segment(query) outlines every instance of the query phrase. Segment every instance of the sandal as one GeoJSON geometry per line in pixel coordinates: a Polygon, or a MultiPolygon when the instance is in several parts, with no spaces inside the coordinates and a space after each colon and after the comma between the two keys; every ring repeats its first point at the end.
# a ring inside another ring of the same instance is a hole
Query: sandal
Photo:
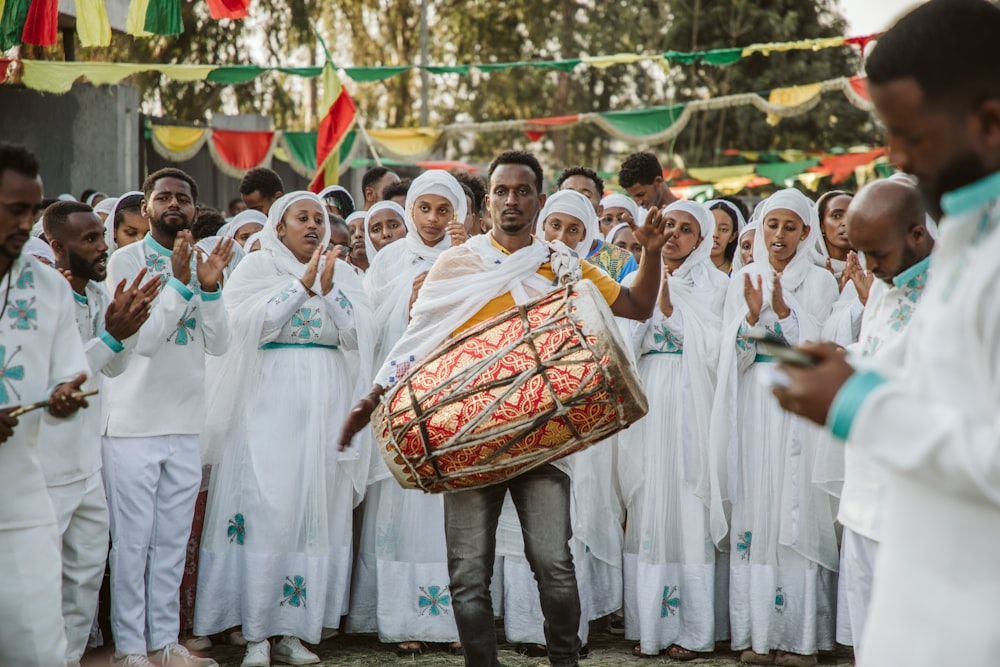
{"type": "Polygon", "coordinates": [[[672,645],[667,650],[668,657],[677,661],[688,661],[707,656],[708,654],[696,652],[677,645],[672,645]]]}
{"type": "Polygon", "coordinates": [[[423,642],[403,642],[397,645],[396,652],[397,656],[402,657],[415,657],[423,654],[426,646],[423,642]]]}
{"type": "Polygon", "coordinates": [[[633,647],[632,651],[632,655],[636,657],[645,658],[650,658],[657,657],[658,653],[656,654],[647,654],[641,651],[641,645],[638,644],[633,647]]]}
{"type": "Polygon", "coordinates": [[[464,649],[460,642],[456,642],[447,646],[446,650],[450,655],[457,656],[464,656],[464,649]]]}
{"type": "Polygon", "coordinates": [[[770,665],[775,663],[775,655],[773,651],[763,654],[757,653],[749,649],[741,652],[739,660],[741,663],[759,665],[770,665]]]}
{"type": "Polygon", "coordinates": [[[547,648],[545,645],[537,644],[516,644],[515,651],[520,655],[535,658],[542,658],[548,656],[547,648]]]}
{"type": "Polygon", "coordinates": [[[816,654],[806,655],[789,652],[778,651],[773,664],[788,667],[813,667],[818,664],[818,659],[816,654]]]}

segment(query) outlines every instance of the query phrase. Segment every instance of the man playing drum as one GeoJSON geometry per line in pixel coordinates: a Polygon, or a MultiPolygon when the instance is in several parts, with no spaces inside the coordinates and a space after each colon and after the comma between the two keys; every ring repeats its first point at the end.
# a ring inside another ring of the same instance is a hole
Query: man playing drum
{"type": "MultiPolygon", "coordinates": [[[[372,392],[353,409],[344,428],[340,447],[348,446],[352,437],[366,426],[383,392],[442,342],[513,307],[556,289],[559,283],[582,278],[592,281],[618,317],[641,320],[651,316],[657,299],[662,270],[660,252],[667,239],[660,210],[651,210],[645,224],[634,231],[644,250],[633,286],[623,288],[601,271],[569,253],[563,245],[552,246],[532,236],[535,219],[546,198],[542,193],[543,172],[536,158],[527,152],[509,151],[500,155],[490,164],[487,202],[494,225],[492,232],[443,253],[428,274],[413,305],[409,327],[378,372],[372,392]]],[[[538,582],[551,665],[570,666],[578,664],[580,605],[569,541],[571,536],[569,476],[552,465],[544,465],[493,485],[446,494],[444,504],[451,596],[467,666],[495,667],[499,665],[489,588],[494,560],[497,523],[506,494],[509,490],[521,523],[526,555],[538,582]]]]}

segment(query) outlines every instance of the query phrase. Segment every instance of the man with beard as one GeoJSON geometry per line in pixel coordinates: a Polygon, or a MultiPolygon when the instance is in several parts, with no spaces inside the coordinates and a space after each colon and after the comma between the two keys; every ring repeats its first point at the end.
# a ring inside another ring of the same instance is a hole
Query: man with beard
{"type": "MultiPolygon", "coordinates": [[[[78,664],[86,647],[105,567],[108,542],[107,504],[101,475],[100,398],[93,408],[81,411],[66,420],[43,415],[40,431],[40,457],[62,540],[63,570],[63,617],[67,639],[67,660],[70,665],[78,664]]],[[[89,205],[76,202],[58,201],[45,210],[44,227],[55,257],[55,267],[65,274],[72,288],[76,323],[87,358],[90,379],[82,389],[99,388],[101,373],[110,377],[120,374],[129,362],[126,344],[148,316],[149,306],[159,286],[159,281],[154,279],[139,287],[143,271],[129,289],[123,280],[116,289],[113,301],[101,283],[106,278],[108,256],[104,225],[89,205]]]]}
{"type": "Polygon", "coordinates": [[[866,64],[871,98],[887,131],[889,159],[916,178],[930,208],[945,212],[919,308],[908,328],[901,364],[856,362],[857,370],[831,345],[802,345],[819,362],[812,368],[783,367],[791,383],[774,391],[784,407],[830,428],[834,434],[859,445],[888,470],[873,591],[859,665],[997,665],[1000,630],[995,611],[1000,588],[997,554],[1000,549],[1000,293],[1000,92],[999,6],[985,0],[932,0],[910,12],[879,39],[866,64]]]}
{"type": "MultiPolygon", "coordinates": [[[[438,344],[513,307],[551,291],[561,278],[591,280],[618,317],[641,320],[653,314],[662,270],[660,252],[667,239],[663,220],[657,211],[636,233],[645,250],[633,286],[622,287],[599,269],[561,248],[533,237],[535,221],[544,201],[542,168],[533,154],[508,150],[490,164],[487,202],[495,225],[489,234],[476,236],[442,253],[423,282],[405,334],[389,353],[370,394],[353,409],[341,435],[341,449],[349,445],[353,435],[366,426],[381,393],[397,379],[395,369],[404,363],[420,363],[438,344]]],[[[451,593],[466,666],[495,667],[499,665],[489,589],[495,553],[497,524],[506,494],[509,490],[523,528],[526,556],[538,583],[551,664],[561,667],[577,666],[581,644],[578,634],[581,608],[569,541],[571,536],[569,476],[554,465],[545,465],[491,486],[444,494],[445,525],[451,593]]]]}
{"type": "MultiPolygon", "coordinates": [[[[933,241],[927,228],[925,210],[916,188],[904,179],[895,178],[875,182],[858,192],[846,212],[846,228],[851,247],[864,254],[869,272],[865,273],[853,253],[849,255],[845,274],[853,281],[861,299],[866,302],[858,342],[850,348],[862,357],[884,363],[898,363],[904,336],[926,285],[933,241]]],[[[838,517],[843,527],[837,609],[837,642],[855,646],[856,657],[861,655],[862,636],[871,594],[872,579],[882,523],[881,503],[886,480],[882,466],[865,453],[864,446],[852,439],[846,443],[844,480],[838,517]]]]}
{"type": "Polygon", "coordinates": [[[176,169],[162,169],[150,175],[143,184],[144,200],[141,210],[150,223],[150,232],[144,240],[114,252],[108,267],[110,284],[133,283],[144,270],[164,284],[137,335],[135,350],[125,371],[105,382],[108,417],[104,430],[103,453],[111,538],[111,623],[116,647],[115,664],[142,667],[150,665],[147,653],[160,665],[215,665],[214,660],[195,658],[179,643],[179,590],[201,473],[198,437],[204,421],[205,354],[220,356],[229,345],[230,331],[219,284],[232,255],[232,238],[221,241],[209,254],[193,248],[190,227],[197,214],[197,185],[187,173],[176,169]]]}
{"type": "Polygon", "coordinates": [[[72,300],[67,282],[50,268],[21,252],[42,204],[42,186],[37,159],[23,147],[0,142],[0,291],[3,295],[0,331],[0,571],[3,583],[0,587],[0,664],[43,667],[65,663],[66,641],[60,605],[61,574],[59,536],[39,457],[39,432],[43,410],[34,410],[17,417],[14,412],[19,406],[47,400],[49,417],[66,419],[88,403],[76,395],[86,378],[87,364],[80,341],[73,329],[72,300]]]}

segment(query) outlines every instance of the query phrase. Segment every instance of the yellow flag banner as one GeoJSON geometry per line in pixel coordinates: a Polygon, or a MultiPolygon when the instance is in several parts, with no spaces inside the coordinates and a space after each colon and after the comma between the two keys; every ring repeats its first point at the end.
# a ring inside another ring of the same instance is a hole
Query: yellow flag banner
{"type": "Polygon", "coordinates": [[[367,130],[367,134],[374,141],[387,153],[405,158],[425,155],[431,151],[443,133],[442,130],[423,127],[421,128],[407,128],[367,130]]]}
{"type": "Polygon", "coordinates": [[[710,182],[715,183],[726,179],[737,178],[748,176],[752,177],[755,173],[755,165],[751,164],[739,165],[716,167],[696,168],[688,168],[687,172],[692,177],[701,181],[710,182]]]}
{"type": "Polygon", "coordinates": [[[78,36],[83,47],[108,46],[111,42],[111,30],[104,0],[76,0],[76,24],[78,36]]]}
{"type": "Polygon", "coordinates": [[[152,140],[155,151],[166,159],[177,161],[185,161],[194,157],[205,143],[208,135],[208,128],[203,128],[161,125],[152,125],[152,140]]]}
{"type": "Polygon", "coordinates": [[[622,53],[603,56],[585,56],[581,57],[581,61],[594,67],[601,69],[605,69],[617,64],[630,64],[647,60],[656,60],[666,62],[660,54],[649,55],[622,53]]]}
{"type": "Polygon", "coordinates": [[[823,87],[821,83],[775,89],[771,91],[768,100],[770,105],[781,108],[767,114],[766,121],[769,125],[777,125],[784,116],[785,108],[789,111],[789,116],[793,110],[796,115],[809,105],[809,107],[819,102],[823,87]]]}
{"type": "Polygon", "coordinates": [[[742,57],[746,57],[756,53],[760,53],[766,56],[774,52],[781,52],[795,50],[810,50],[817,51],[823,49],[836,47],[844,45],[847,41],[847,37],[833,37],[827,38],[812,39],[777,43],[763,43],[753,44],[744,48],[742,52],[742,57]]]}

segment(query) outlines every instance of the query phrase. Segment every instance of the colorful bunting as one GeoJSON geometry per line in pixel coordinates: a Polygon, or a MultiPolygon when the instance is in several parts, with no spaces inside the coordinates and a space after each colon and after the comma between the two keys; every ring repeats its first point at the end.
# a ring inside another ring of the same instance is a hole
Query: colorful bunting
{"type": "Polygon", "coordinates": [[[78,36],[83,47],[108,46],[111,42],[112,34],[104,0],[76,0],[76,22],[78,36]]]}
{"type": "Polygon", "coordinates": [[[268,166],[274,149],[275,132],[271,131],[255,132],[247,132],[213,129],[208,145],[213,157],[217,157],[216,163],[226,173],[235,177],[240,177],[248,170],[261,165],[268,166]]]}
{"type": "Polygon", "coordinates": [[[183,27],[181,9],[181,0],[149,0],[144,25],[144,29],[152,34],[169,36],[183,33],[183,27]]]}
{"type": "Polygon", "coordinates": [[[240,19],[246,17],[248,13],[249,0],[207,0],[211,15],[213,19],[218,20],[225,18],[228,19],[240,19]]]}
{"type": "Polygon", "coordinates": [[[311,191],[318,192],[329,185],[335,184],[339,178],[339,147],[355,119],[357,109],[347,90],[342,84],[333,66],[328,62],[323,69],[323,106],[327,110],[320,123],[317,140],[316,155],[317,172],[310,186],[311,191]]]}
{"type": "Polygon", "coordinates": [[[56,44],[58,33],[58,0],[32,0],[27,14],[22,36],[23,43],[44,46],[51,46],[56,44]]]}
{"type": "Polygon", "coordinates": [[[21,44],[22,36],[29,8],[30,0],[6,0],[3,7],[3,11],[0,17],[0,51],[6,51],[21,44]]]}

